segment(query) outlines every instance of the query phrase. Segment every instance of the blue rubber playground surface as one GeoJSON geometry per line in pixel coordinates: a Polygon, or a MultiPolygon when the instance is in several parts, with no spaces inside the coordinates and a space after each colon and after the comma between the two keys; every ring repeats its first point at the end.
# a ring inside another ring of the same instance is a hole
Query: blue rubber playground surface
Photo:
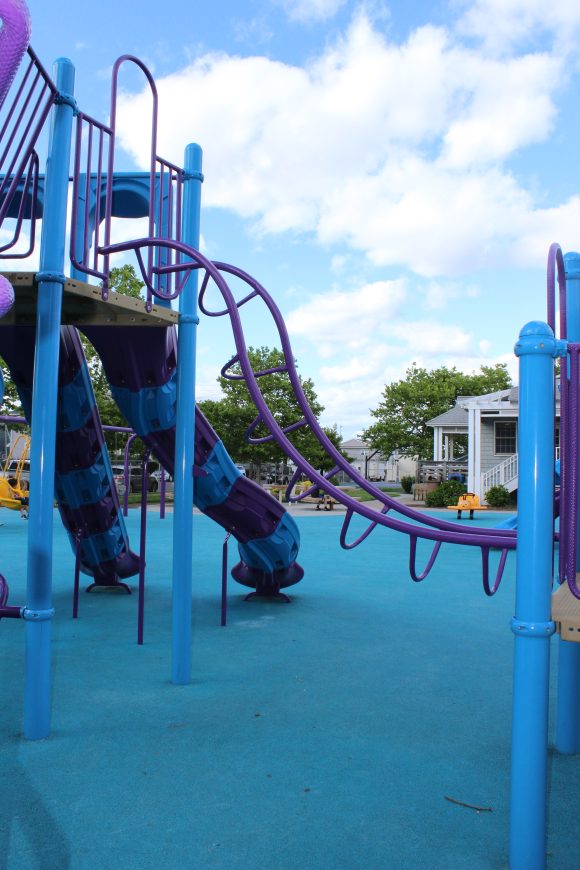
{"type": "MultiPolygon", "coordinates": [[[[444,545],[430,577],[416,585],[407,576],[408,544],[404,537],[380,528],[357,550],[345,553],[338,544],[341,516],[313,514],[298,517],[305,579],[291,590],[291,605],[243,600],[246,590],[230,581],[227,628],[220,627],[222,529],[200,514],[194,516],[195,554],[193,683],[185,688],[171,685],[171,574],[172,518],[149,513],[145,645],[137,647],[137,597],[100,591],[81,595],[79,620],[71,620],[74,559],[62,527],[55,514],[53,729],[49,740],[28,743],[22,738],[24,627],[19,619],[0,622],[0,736],[0,866],[6,870],[94,870],[98,868],[321,868],[380,870],[387,868],[503,868],[507,866],[512,662],[513,639],[508,625],[513,612],[515,559],[511,554],[499,594],[489,600],[482,592],[479,551],[444,545]]],[[[577,760],[550,754],[548,867],[578,870],[579,845],[573,810],[580,800],[577,760]]],[[[10,604],[23,604],[27,525],[17,513],[1,512],[1,566],[11,586],[10,604]]],[[[132,542],[138,542],[139,513],[133,509],[127,521],[132,542]]],[[[557,645],[553,643],[552,684],[557,666],[557,645]]],[[[229,564],[236,562],[236,546],[230,543],[229,564]]],[[[499,519],[491,515],[473,522],[483,525],[499,519]]]]}

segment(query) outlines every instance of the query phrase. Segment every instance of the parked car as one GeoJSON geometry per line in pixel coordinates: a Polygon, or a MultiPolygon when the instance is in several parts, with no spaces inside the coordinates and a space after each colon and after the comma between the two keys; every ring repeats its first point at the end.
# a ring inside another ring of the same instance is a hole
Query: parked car
{"type": "MultiPolygon", "coordinates": [[[[129,493],[141,492],[143,480],[142,466],[139,464],[129,466],[129,493]]],[[[118,491],[120,495],[124,495],[125,477],[125,466],[116,464],[112,466],[113,478],[118,491]]],[[[148,482],[148,492],[157,492],[159,485],[159,479],[155,477],[155,470],[149,475],[148,482]]]]}
{"type": "MultiPolygon", "coordinates": [[[[19,478],[21,489],[29,489],[30,477],[30,464],[29,460],[24,460],[21,465],[19,478]]],[[[20,463],[20,460],[16,459],[11,459],[6,468],[4,475],[7,479],[16,477],[20,463]]]]}
{"type": "MultiPolygon", "coordinates": [[[[173,493],[174,489],[174,481],[172,476],[165,472],[165,483],[166,493],[173,493]]],[[[162,472],[161,468],[157,468],[152,474],[151,477],[155,480],[157,485],[153,491],[160,490],[161,486],[161,476],[162,472]]]]}

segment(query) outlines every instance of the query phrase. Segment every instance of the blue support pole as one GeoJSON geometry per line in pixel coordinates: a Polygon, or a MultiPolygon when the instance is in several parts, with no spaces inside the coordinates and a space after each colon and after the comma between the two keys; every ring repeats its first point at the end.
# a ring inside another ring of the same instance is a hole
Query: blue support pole
{"type": "Polygon", "coordinates": [[[51,677],[50,651],[52,608],[52,549],[58,370],[67,204],[72,122],[74,106],[74,67],[68,59],[59,59],[55,64],[55,79],[60,98],[53,111],[48,152],[38,287],[32,417],[30,496],[28,533],[27,590],[27,605],[23,613],[26,623],[25,710],[24,734],[27,739],[43,739],[50,733],[51,677]]]}
{"type": "Polygon", "coordinates": [[[555,340],[549,325],[539,322],[530,322],[522,330],[514,351],[520,360],[520,375],[518,528],[515,613],[511,627],[515,636],[514,657],[510,815],[510,870],[543,870],[546,865],[546,806],[550,640],[555,628],[551,615],[554,460],[554,359],[565,351],[565,342],[555,340]]]}
{"type": "MultiPolygon", "coordinates": [[[[194,271],[190,276],[180,297],[180,315],[178,333],[176,445],[175,450],[172,613],[172,682],[183,686],[191,681],[191,674],[193,551],[193,477],[194,455],[196,327],[199,322],[197,311],[198,272],[194,271]]],[[[190,144],[185,153],[185,177],[183,199],[182,239],[184,243],[194,248],[199,249],[202,169],[202,151],[198,145],[190,144]]]]}
{"type": "MultiPolygon", "coordinates": [[[[558,646],[558,686],[556,724],[556,747],[559,752],[566,754],[580,754],[580,644],[560,639],[558,646]]],[[[564,257],[567,287],[566,303],[568,340],[572,342],[580,342],[580,253],[568,253],[564,257]]],[[[580,540],[579,529],[577,529],[577,558],[576,571],[580,570],[580,540]]],[[[570,461],[579,461],[577,456],[570,461]]]]}

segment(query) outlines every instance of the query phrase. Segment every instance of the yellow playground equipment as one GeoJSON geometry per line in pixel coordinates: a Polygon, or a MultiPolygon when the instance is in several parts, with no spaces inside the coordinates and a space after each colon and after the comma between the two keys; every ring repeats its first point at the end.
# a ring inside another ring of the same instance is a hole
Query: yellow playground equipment
{"type": "Polygon", "coordinates": [[[457,519],[461,519],[462,511],[469,511],[470,520],[474,518],[474,512],[477,511],[487,510],[487,506],[480,505],[478,496],[472,493],[466,493],[459,496],[458,501],[456,505],[448,506],[448,510],[457,510],[457,519]]]}
{"type": "Polygon", "coordinates": [[[28,481],[22,478],[24,466],[27,462],[30,448],[30,438],[22,433],[17,438],[13,444],[0,475],[0,507],[5,507],[12,510],[17,510],[27,513],[28,501],[28,481]]]}

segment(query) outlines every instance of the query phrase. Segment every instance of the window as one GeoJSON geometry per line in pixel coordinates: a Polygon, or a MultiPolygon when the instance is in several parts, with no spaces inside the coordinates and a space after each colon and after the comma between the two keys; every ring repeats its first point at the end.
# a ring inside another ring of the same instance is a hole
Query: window
{"type": "Polygon", "coordinates": [[[516,421],[495,421],[494,426],[494,437],[495,449],[494,451],[496,455],[509,455],[517,453],[517,425],[516,421]]]}

